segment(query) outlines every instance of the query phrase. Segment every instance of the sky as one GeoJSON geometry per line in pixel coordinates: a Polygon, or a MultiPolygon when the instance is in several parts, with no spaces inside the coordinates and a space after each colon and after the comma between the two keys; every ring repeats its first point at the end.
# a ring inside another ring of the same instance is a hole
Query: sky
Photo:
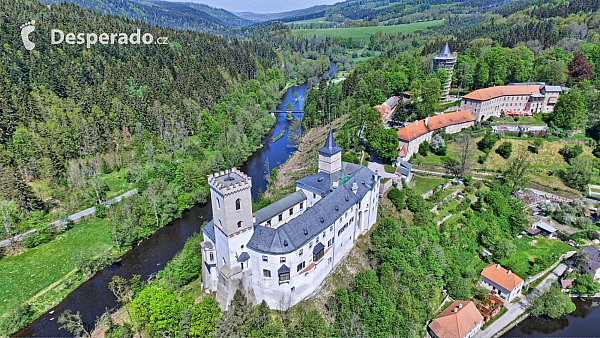
{"type": "Polygon", "coordinates": [[[266,13],[276,13],[311,7],[312,6],[326,4],[334,4],[343,0],[297,0],[293,1],[287,0],[169,0],[172,1],[185,2],[189,1],[194,2],[203,3],[213,7],[226,9],[231,12],[243,12],[266,13]]]}

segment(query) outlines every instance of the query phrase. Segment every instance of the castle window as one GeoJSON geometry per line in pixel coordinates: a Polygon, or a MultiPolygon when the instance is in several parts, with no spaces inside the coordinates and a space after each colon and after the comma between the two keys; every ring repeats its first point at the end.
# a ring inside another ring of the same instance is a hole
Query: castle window
{"type": "Polygon", "coordinates": [[[312,248],[313,245],[312,240],[309,244],[309,249],[312,248]]]}
{"type": "Polygon", "coordinates": [[[278,218],[280,222],[283,220],[283,214],[279,214],[278,218]]]}
{"type": "Polygon", "coordinates": [[[237,199],[235,203],[236,205],[236,210],[241,210],[241,200],[239,199],[237,199]]]}
{"type": "Polygon", "coordinates": [[[289,214],[290,216],[293,215],[293,208],[290,208],[289,210],[289,214]]]}
{"type": "Polygon", "coordinates": [[[313,195],[313,199],[316,198],[316,194],[314,192],[313,195]]]}
{"type": "Polygon", "coordinates": [[[331,238],[328,242],[328,247],[332,246],[334,242],[334,238],[331,238]]]}
{"type": "Polygon", "coordinates": [[[300,249],[299,254],[299,256],[302,256],[303,254],[303,249],[300,249]]]}
{"type": "Polygon", "coordinates": [[[292,294],[295,290],[295,287],[292,287],[291,290],[292,294]]]}
{"type": "Polygon", "coordinates": [[[283,282],[291,280],[290,279],[290,269],[285,264],[281,266],[278,271],[279,278],[279,282],[283,282]]]}
{"type": "Polygon", "coordinates": [[[313,261],[317,262],[318,261],[323,258],[324,254],[324,246],[322,243],[318,243],[320,244],[316,245],[313,251],[313,261]]]}
{"type": "Polygon", "coordinates": [[[262,261],[264,262],[268,262],[268,257],[265,255],[262,256],[262,261]]]}
{"type": "Polygon", "coordinates": [[[213,261],[214,259],[214,253],[210,252],[212,253],[209,253],[209,257],[210,261],[213,261]]]}
{"type": "Polygon", "coordinates": [[[304,209],[303,208],[303,202],[301,202],[300,205],[300,210],[304,209]]]}
{"type": "Polygon", "coordinates": [[[286,258],[284,257],[280,257],[280,263],[285,263],[286,262],[286,258]]]}
{"type": "Polygon", "coordinates": [[[285,281],[289,281],[290,277],[290,273],[288,272],[283,273],[279,274],[279,280],[280,282],[285,281]]]}
{"type": "Polygon", "coordinates": [[[303,269],[305,268],[305,261],[303,261],[303,262],[297,265],[297,272],[299,272],[303,269]]]}
{"type": "Polygon", "coordinates": [[[263,277],[265,277],[270,278],[271,276],[271,271],[266,269],[263,269],[263,277]]]}
{"type": "Polygon", "coordinates": [[[271,219],[269,219],[266,223],[266,225],[270,227],[271,225],[271,219]]]}
{"type": "Polygon", "coordinates": [[[325,238],[325,234],[326,235],[324,231],[322,235],[324,239],[325,238]]]}
{"type": "Polygon", "coordinates": [[[333,226],[334,225],[330,226],[330,232],[334,231],[333,230],[333,226]]]}
{"type": "Polygon", "coordinates": [[[240,221],[237,223],[237,227],[240,228],[242,227],[242,221],[240,221]]]}
{"type": "Polygon", "coordinates": [[[218,209],[220,209],[220,202],[218,198],[216,198],[217,206],[218,209]]]}

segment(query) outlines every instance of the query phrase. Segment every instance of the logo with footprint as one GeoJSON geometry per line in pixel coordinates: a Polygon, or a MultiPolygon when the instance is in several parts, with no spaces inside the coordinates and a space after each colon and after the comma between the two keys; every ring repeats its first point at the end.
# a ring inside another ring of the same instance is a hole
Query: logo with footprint
{"type": "Polygon", "coordinates": [[[20,26],[21,30],[21,36],[24,47],[29,51],[33,50],[35,47],[35,43],[29,40],[29,36],[35,29],[35,20],[32,20],[20,26]]]}

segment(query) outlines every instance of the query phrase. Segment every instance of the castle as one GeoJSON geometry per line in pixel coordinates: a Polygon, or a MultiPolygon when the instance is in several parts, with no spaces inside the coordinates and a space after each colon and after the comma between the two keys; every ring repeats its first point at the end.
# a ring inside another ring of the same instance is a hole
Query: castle
{"type": "Polygon", "coordinates": [[[439,55],[433,57],[433,67],[434,73],[437,73],[440,68],[445,68],[449,73],[449,79],[443,85],[442,95],[442,99],[447,100],[449,96],[452,80],[454,66],[457,60],[457,53],[451,53],[447,42],[439,55]]]}
{"type": "Polygon", "coordinates": [[[350,252],[358,236],[367,232],[376,221],[377,216],[380,176],[366,167],[341,161],[341,150],[330,131],[325,145],[319,149],[318,173],[297,180],[295,192],[262,209],[252,213],[251,178],[236,169],[226,172],[214,173],[207,178],[210,186],[213,218],[203,229],[202,257],[203,261],[202,279],[203,287],[216,293],[216,298],[223,309],[227,308],[236,290],[240,289],[254,305],[264,301],[273,309],[285,310],[311,295],[334,269],[350,252]]]}
{"type": "Polygon", "coordinates": [[[511,83],[508,85],[485,88],[476,90],[462,97],[460,108],[471,111],[476,120],[481,122],[492,117],[500,117],[502,113],[508,113],[512,112],[533,114],[534,113],[549,113],[553,112],[559,96],[566,90],[560,86],[555,86],[547,85],[541,81],[537,83],[511,83]]]}

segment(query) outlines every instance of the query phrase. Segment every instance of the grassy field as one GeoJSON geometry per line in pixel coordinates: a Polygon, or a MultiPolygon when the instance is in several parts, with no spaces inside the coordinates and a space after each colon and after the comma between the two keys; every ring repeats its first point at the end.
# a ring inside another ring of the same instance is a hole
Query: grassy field
{"type": "MultiPolygon", "coordinates": [[[[569,251],[574,250],[572,247],[559,240],[554,240],[539,236],[535,238],[536,242],[535,245],[530,245],[533,239],[525,235],[522,239],[515,239],[514,243],[517,245],[517,252],[510,257],[500,262],[501,265],[509,265],[508,261],[519,262],[519,264],[523,264],[523,270],[528,270],[527,266],[536,259],[547,253],[554,254],[558,256],[569,251]]],[[[525,278],[529,276],[518,275],[522,278],[525,278]]]]}
{"type": "Polygon", "coordinates": [[[320,18],[316,18],[312,19],[295,21],[287,23],[288,24],[303,24],[324,22],[326,17],[318,17],[320,18]]]}
{"type": "Polygon", "coordinates": [[[423,30],[431,27],[438,26],[443,24],[443,20],[431,20],[433,21],[417,22],[409,24],[404,24],[389,26],[356,27],[354,28],[338,28],[316,29],[302,29],[292,30],[292,35],[297,36],[301,35],[304,36],[325,35],[334,36],[338,36],[346,38],[350,38],[363,41],[368,42],[371,36],[377,32],[388,33],[410,33],[419,30],[423,30]]]}
{"type": "Polygon", "coordinates": [[[64,283],[58,283],[46,294],[39,294],[74,270],[79,263],[78,258],[90,258],[107,252],[112,246],[108,222],[100,219],[81,221],[71,229],[50,242],[28,250],[18,255],[7,257],[0,260],[0,278],[2,282],[0,286],[0,314],[5,314],[11,309],[30,300],[37,295],[36,301],[32,302],[34,310],[39,314],[56,304],[79,284],[75,281],[67,287],[64,283]]]}
{"type": "MultiPolygon", "coordinates": [[[[507,168],[509,163],[516,154],[523,152],[529,154],[531,163],[530,169],[531,173],[530,177],[530,181],[538,184],[553,190],[559,190],[574,194],[578,194],[578,192],[564,185],[563,181],[557,176],[553,174],[558,171],[567,169],[569,165],[558,152],[566,145],[561,141],[552,141],[544,140],[542,149],[536,154],[528,150],[532,143],[532,139],[524,138],[504,138],[498,141],[490,153],[486,161],[482,164],[476,162],[477,158],[485,153],[478,150],[474,151],[472,163],[472,170],[477,171],[498,172],[507,168]],[[494,151],[505,141],[511,142],[513,146],[512,156],[508,159],[504,159],[494,151]]],[[[410,161],[414,164],[421,165],[421,168],[428,170],[443,170],[443,157],[430,154],[427,157],[417,156],[410,161]]],[[[447,156],[458,158],[459,154],[459,148],[456,143],[452,142],[448,144],[448,152],[447,156]]],[[[593,157],[591,148],[584,145],[584,151],[581,156],[593,157]]],[[[474,138],[475,145],[482,137],[474,138]]]]}
{"type": "Polygon", "coordinates": [[[494,120],[491,124],[492,125],[522,125],[539,126],[543,126],[547,124],[540,119],[542,118],[539,119],[535,117],[530,117],[524,116],[526,117],[518,117],[516,121],[515,118],[511,117],[498,118],[494,120]]]}
{"type": "Polygon", "coordinates": [[[411,181],[413,191],[419,194],[422,194],[430,190],[431,190],[447,181],[447,179],[436,177],[429,177],[415,176],[412,182],[411,181]]]}

